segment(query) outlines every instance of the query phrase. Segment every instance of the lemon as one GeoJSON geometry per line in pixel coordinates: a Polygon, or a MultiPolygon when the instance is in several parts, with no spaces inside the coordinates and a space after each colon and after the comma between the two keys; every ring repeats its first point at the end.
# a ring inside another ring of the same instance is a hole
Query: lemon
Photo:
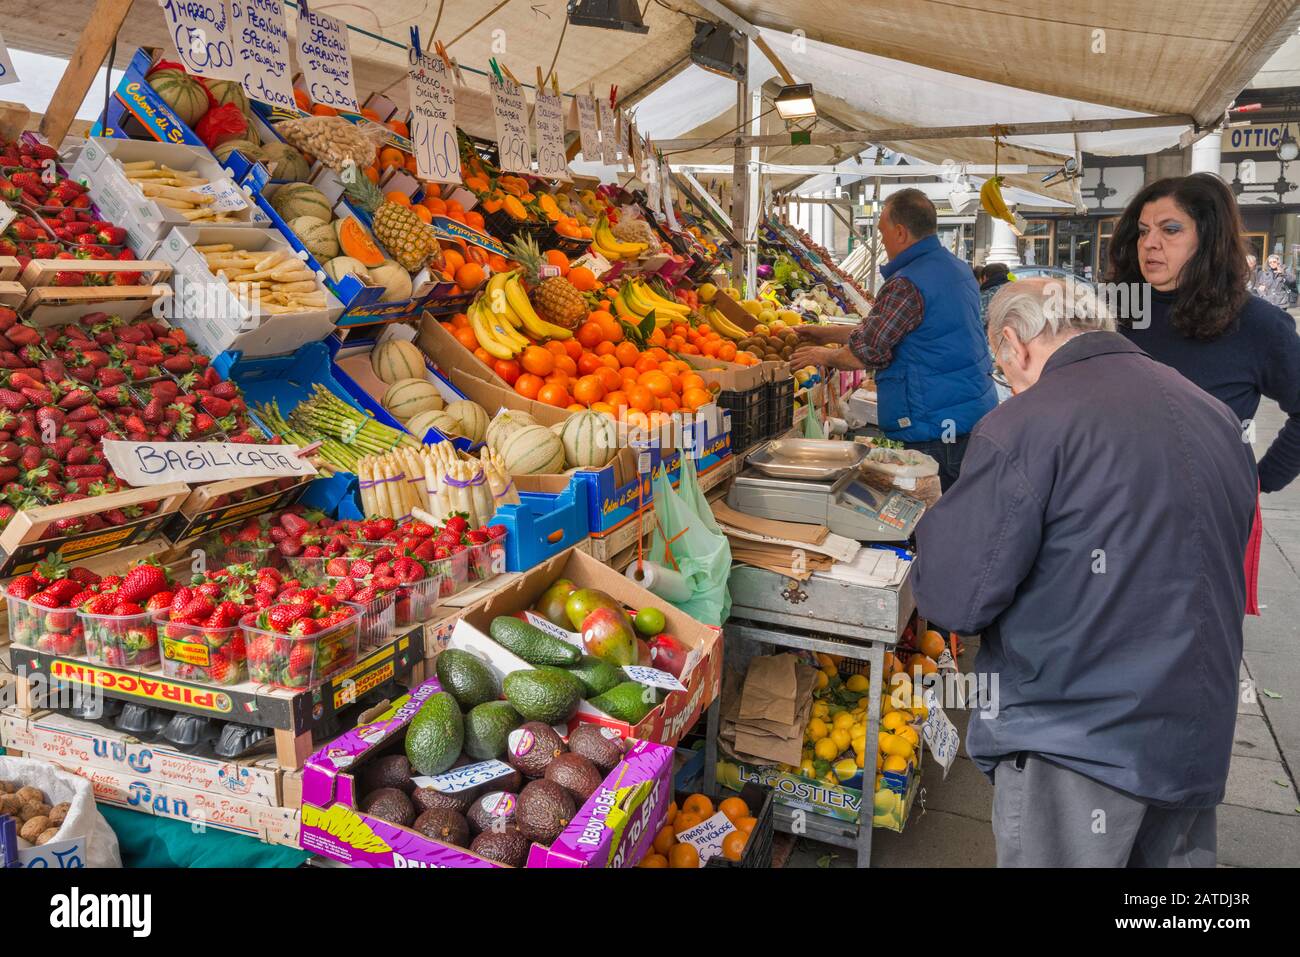
{"type": "Polygon", "coordinates": [[[807,737],[814,742],[819,741],[827,736],[830,730],[825,722],[819,718],[813,718],[809,723],[807,729],[807,737]]]}
{"type": "Polygon", "coordinates": [[[883,770],[889,772],[905,773],[908,767],[908,761],[901,757],[892,755],[884,760],[883,766],[883,770]]]}
{"type": "Polygon", "coordinates": [[[834,717],[832,724],[834,729],[842,729],[851,727],[854,723],[852,714],[847,711],[842,711],[834,717]]]}
{"type": "Polygon", "coordinates": [[[865,753],[866,747],[866,741],[865,734],[853,736],[850,743],[855,752],[861,753],[865,753]]]}
{"type": "Polygon", "coordinates": [[[831,732],[829,738],[833,741],[838,753],[842,752],[850,747],[851,735],[847,729],[841,728],[837,728],[831,732]]]}
{"type": "Polygon", "coordinates": [[[907,717],[905,713],[900,711],[894,711],[882,718],[881,723],[882,729],[889,731],[894,732],[908,725],[907,717]]]}
{"type": "Polygon", "coordinates": [[[854,760],[855,766],[859,769],[864,768],[865,760],[865,754],[860,750],[856,752],[854,760]]]}
{"type": "Polygon", "coordinates": [[[919,744],[919,737],[916,731],[911,726],[901,728],[895,732],[896,736],[905,739],[914,750],[919,744]]]}
{"type": "Polygon", "coordinates": [[[916,719],[924,721],[928,716],[929,712],[927,707],[918,695],[918,699],[914,701],[911,709],[916,719]]]}
{"type": "Polygon", "coordinates": [[[854,760],[850,759],[844,759],[835,763],[833,767],[834,772],[839,781],[844,781],[850,779],[857,773],[858,767],[854,760]]]}
{"type": "Polygon", "coordinates": [[[884,755],[879,753],[878,752],[876,759],[876,768],[877,772],[881,771],[883,767],[884,755]]]}
{"type": "Polygon", "coordinates": [[[859,674],[854,674],[849,677],[846,683],[847,689],[852,692],[866,692],[869,688],[869,680],[865,675],[859,674]]]}
{"type": "Polygon", "coordinates": [[[837,746],[831,738],[824,737],[817,741],[814,751],[816,757],[823,760],[830,761],[834,760],[838,755],[842,749],[837,746]]]}
{"type": "Polygon", "coordinates": [[[798,769],[798,773],[805,777],[812,778],[816,778],[816,771],[812,760],[808,759],[802,760],[798,769]]]}
{"type": "Polygon", "coordinates": [[[828,667],[833,668],[835,667],[835,663],[829,654],[817,652],[815,655],[819,667],[824,669],[828,667]]]}
{"type": "Polygon", "coordinates": [[[825,718],[829,716],[829,704],[823,700],[819,700],[814,702],[812,710],[813,717],[825,718]]]}
{"type": "Polygon", "coordinates": [[[887,694],[881,698],[881,716],[885,715],[897,709],[895,707],[891,699],[887,694]]]}
{"type": "Polygon", "coordinates": [[[817,675],[816,685],[816,689],[819,690],[825,689],[829,683],[828,675],[823,671],[819,671],[817,675]]]}
{"type": "Polygon", "coordinates": [[[913,747],[906,739],[898,735],[882,731],[878,736],[879,750],[886,755],[892,755],[902,757],[910,757],[913,747]]]}

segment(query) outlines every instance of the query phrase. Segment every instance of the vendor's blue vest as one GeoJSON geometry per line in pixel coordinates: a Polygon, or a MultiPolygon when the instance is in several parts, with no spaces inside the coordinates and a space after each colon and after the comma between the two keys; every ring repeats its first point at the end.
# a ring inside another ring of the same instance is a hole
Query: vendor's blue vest
{"type": "Polygon", "coordinates": [[[890,440],[919,442],[944,438],[946,428],[953,437],[967,434],[982,417],[997,405],[990,352],[980,319],[979,289],[969,266],[941,246],[937,237],[932,235],[915,242],[882,268],[883,277],[904,276],[916,286],[925,304],[922,322],[895,347],[890,365],[876,372],[879,426],[890,440]]]}

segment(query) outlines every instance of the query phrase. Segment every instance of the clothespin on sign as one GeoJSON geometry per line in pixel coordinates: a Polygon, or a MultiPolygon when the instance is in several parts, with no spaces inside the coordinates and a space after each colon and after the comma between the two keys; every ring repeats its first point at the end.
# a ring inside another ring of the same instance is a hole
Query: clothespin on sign
{"type": "Polygon", "coordinates": [[[558,78],[558,71],[552,71],[550,79],[551,79],[552,89],[555,96],[560,96],[560,88],[558,78]]]}
{"type": "Polygon", "coordinates": [[[422,58],[423,54],[421,46],[418,26],[414,25],[409,27],[410,44],[415,54],[417,61],[422,58]]]}
{"type": "Polygon", "coordinates": [[[520,87],[522,86],[518,80],[502,62],[499,67],[515,86],[520,87]]]}
{"type": "Polygon", "coordinates": [[[615,108],[617,103],[617,93],[618,87],[612,85],[610,89],[610,103],[611,109],[615,108]]]}
{"type": "Polygon", "coordinates": [[[489,65],[497,82],[503,85],[505,81],[497,62],[495,58],[491,58],[489,61],[489,65]]]}
{"type": "Polygon", "coordinates": [[[539,95],[545,93],[545,83],[540,66],[536,66],[536,90],[539,95]]]}
{"type": "Polygon", "coordinates": [[[300,19],[308,19],[310,16],[310,12],[308,8],[307,0],[298,0],[298,11],[300,19]]]}
{"type": "Polygon", "coordinates": [[[459,67],[457,61],[451,58],[442,42],[439,40],[434,42],[436,51],[452,73],[457,83],[464,85],[464,81],[459,67]]]}

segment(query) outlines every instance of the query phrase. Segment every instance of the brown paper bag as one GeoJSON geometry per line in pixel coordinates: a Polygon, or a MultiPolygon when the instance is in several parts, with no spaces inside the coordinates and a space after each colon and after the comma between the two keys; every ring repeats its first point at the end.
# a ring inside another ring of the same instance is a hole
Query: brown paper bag
{"type": "Polygon", "coordinates": [[[758,657],[751,659],[745,680],[738,718],[742,723],[751,719],[774,721],[789,726],[793,724],[797,715],[796,695],[797,691],[796,658],[788,653],[774,656],[758,657]]]}

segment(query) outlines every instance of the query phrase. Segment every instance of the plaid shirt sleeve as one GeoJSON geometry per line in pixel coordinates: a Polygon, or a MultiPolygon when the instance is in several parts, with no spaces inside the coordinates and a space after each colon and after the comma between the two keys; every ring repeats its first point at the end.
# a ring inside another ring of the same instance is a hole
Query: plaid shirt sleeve
{"type": "Polygon", "coordinates": [[[892,360],[893,350],[902,339],[920,325],[924,311],[924,303],[919,291],[911,281],[903,277],[894,277],[883,286],[869,314],[850,335],[848,345],[855,357],[869,370],[886,368],[892,360]]]}

